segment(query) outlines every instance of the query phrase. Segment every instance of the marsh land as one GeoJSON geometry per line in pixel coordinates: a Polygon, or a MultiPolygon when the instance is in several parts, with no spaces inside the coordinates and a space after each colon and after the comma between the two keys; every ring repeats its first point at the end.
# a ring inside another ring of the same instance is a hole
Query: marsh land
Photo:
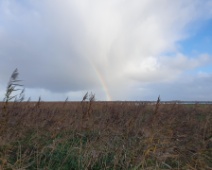
{"type": "Polygon", "coordinates": [[[10,170],[17,169],[65,169],[127,169],[208,169],[212,169],[212,104],[179,104],[175,103],[167,104],[162,104],[159,100],[152,104],[141,102],[100,102],[85,99],[80,102],[10,102],[5,105],[5,102],[0,103],[0,169],[10,170]]]}

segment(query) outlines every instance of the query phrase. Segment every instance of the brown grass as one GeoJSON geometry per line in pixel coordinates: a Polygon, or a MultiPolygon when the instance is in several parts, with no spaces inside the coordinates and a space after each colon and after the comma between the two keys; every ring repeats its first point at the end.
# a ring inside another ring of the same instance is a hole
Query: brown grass
{"type": "MultiPolygon", "coordinates": [[[[112,162],[105,162],[105,169],[110,166],[110,169],[137,169],[152,169],[208,169],[212,168],[211,156],[212,146],[212,141],[211,137],[212,131],[212,105],[180,105],[176,104],[166,105],[161,104],[158,109],[157,113],[157,117],[153,119],[155,115],[155,106],[141,103],[135,106],[134,103],[130,103],[124,102],[120,103],[106,102],[96,102],[84,101],[82,102],[67,102],[65,106],[63,103],[51,103],[45,102],[35,103],[31,102],[13,103],[9,103],[7,110],[7,121],[0,125],[1,130],[0,139],[1,168],[6,169],[12,166],[12,169],[16,169],[19,163],[20,168],[30,166],[28,161],[33,158],[33,165],[36,164],[38,169],[41,165],[42,154],[47,150],[52,153],[60,144],[64,144],[71,139],[79,139],[80,142],[75,146],[68,148],[71,151],[76,146],[77,154],[81,154],[83,161],[83,168],[91,169],[100,158],[112,154],[112,162]],[[10,161],[12,154],[16,155],[15,161],[10,161]],[[30,138],[29,141],[25,138],[30,138]],[[48,145],[45,141],[48,141],[48,145]]],[[[1,117],[0,120],[3,121],[5,117],[1,117]]],[[[48,159],[46,163],[52,163],[48,159]]],[[[5,104],[1,103],[0,108],[5,104]]],[[[65,165],[66,160],[62,160],[65,165]]]]}
{"type": "Polygon", "coordinates": [[[96,102],[94,94],[86,94],[81,102],[46,102],[42,102],[40,98],[38,102],[28,102],[18,101],[14,102],[0,103],[0,169],[4,170],[23,169],[128,169],[197,169],[195,170],[203,169],[208,170],[212,169],[212,105],[204,105],[160,104],[160,97],[155,105],[138,102],[96,102]]]}

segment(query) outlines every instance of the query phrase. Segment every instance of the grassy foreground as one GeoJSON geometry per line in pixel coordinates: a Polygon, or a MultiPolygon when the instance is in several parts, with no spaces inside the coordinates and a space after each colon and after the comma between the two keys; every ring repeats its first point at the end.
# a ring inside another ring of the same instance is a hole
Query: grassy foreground
{"type": "Polygon", "coordinates": [[[159,97],[156,104],[145,104],[141,102],[95,102],[93,94],[89,96],[86,94],[81,102],[70,102],[52,103],[37,101],[39,102],[23,102],[24,96],[24,89],[19,95],[13,96],[12,93],[20,86],[17,79],[18,73],[15,69],[8,84],[4,102],[0,103],[0,170],[67,170],[71,169],[76,170],[97,170],[101,169],[132,170],[147,169],[212,170],[212,105],[199,105],[161,104],[159,97]],[[9,102],[14,98],[16,102],[9,102]]]}
{"type": "Polygon", "coordinates": [[[19,102],[9,103],[6,109],[3,109],[4,103],[1,103],[0,126],[0,169],[56,169],[161,169],[212,169],[212,105],[180,105],[176,104],[166,105],[161,104],[151,105],[140,103],[128,103],[126,102],[114,103],[86,101],[76,103],[66,102],[62,103],[28,102],[19,102]]]}

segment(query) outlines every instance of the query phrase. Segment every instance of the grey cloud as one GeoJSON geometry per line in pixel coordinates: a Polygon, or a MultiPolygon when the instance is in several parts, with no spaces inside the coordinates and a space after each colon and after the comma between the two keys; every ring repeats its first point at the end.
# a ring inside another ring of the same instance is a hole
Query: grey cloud
{"type": "Polygon", "coordinates": [[[134,91],[130,91],[132,92],[128,94],[128,99],[131,100],[156,100],[159,95],[161,96],[162,101],[175,100],[199,101],[211,101],[212,99],[211,95],[209,93],[212,89],[212,75],[210,74],[206,76],[199,76],[184,74],[183,76],[172,82],[167,83],[163,83],[145,84],[138,84],[133,87],[134,91]]]}
{"type": "Polygon", "coordinates": [[[194,69],[205,64],[202,58],[191,60],[186,56],[180,58],[171,56],[162,57],[164,52],[180,53],[176,43],[190,34],[186,30],[192,23],[212,16],[211,10],[208,6],[211,1],[199,1],[183,0],[172,2],[167,0],[155,1],[151,0],[147,1],[141,1],[137,0],[129,1],[112,0],[104,1],[88,1],[84,0],[80,1],[75,0],[69,1],[46,0],[42,1],[25,1],[1,0],[0,5],[0,71],[1,81],[7,81],[9,75],[15,68],[19,69],[21,78],[24,79],[25,86],[30,89],[44,89],[53,93],[69,93],[73,91],[80,93],[90,89],[99,90],[107,87],[114,96],[121,96],[120,91],[128,88],[129,84],[137,83],[157,82],[174,80],[185,71],[189,69],[194,69]]]}

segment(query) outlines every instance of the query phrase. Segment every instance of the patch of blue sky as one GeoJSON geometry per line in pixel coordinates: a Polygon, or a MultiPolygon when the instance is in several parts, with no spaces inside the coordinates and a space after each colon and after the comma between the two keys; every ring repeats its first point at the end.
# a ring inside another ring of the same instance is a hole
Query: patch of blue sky
{"type": "Polygon", "coordinates": [[[197,67],[193,69],[187,70],[186,72],[190,74],[200,74],[198,73],[204,74],[208,74],[212,75],[212,63],[210,59],[207,64],[206,62],[204,65],[197,67]]]}
{"type": "Polygon", "coordinates": [[[205,75],[212,75],[212,64],[211,66],[207,66],[199,67],[194,69],[190,69],[184,72],[184,74],[191,75],[196,75],[200,74],[205,75]]]}
{"type": "Polygon", "coordinates": [[[196,68],[195,71],[197,73],[203,73],[212,74],[212,64],[202,67],[196,68]]]}
{"type": "Polygon", "coordinates": [[[204,54],[212,55],[212,19],[208,20],[206,20],[198,23],[198,25],[193,25],[194,28],[190,28],[190,34],[187,38],[182,41],[179,42],[180,50],[183,54],[189,57],[195,57],[199,55],[204,54]]]}

